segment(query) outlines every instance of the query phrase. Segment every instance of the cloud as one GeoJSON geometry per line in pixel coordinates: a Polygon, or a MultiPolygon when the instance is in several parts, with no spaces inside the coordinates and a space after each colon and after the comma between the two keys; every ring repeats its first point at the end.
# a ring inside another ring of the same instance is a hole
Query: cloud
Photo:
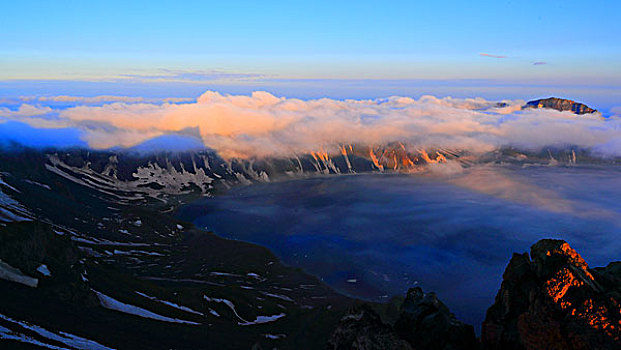
{"type": "Polygon", "coordinates": [[[91,103],[112,102],[128,102],[126,103],[140,102],[145,101],[143,97],[116,96],[104,95],[91,97],[77,96],[70,96],[62,95],[60,96],[46,96],[38,97],[37,100],[44,102],[48,101],[53,102],[75,102],[91,104],[91,103]]]}
{"type": "Polygon", "coordinates": [[[223,81],[258,79],[271,77],[269,75],[250,73],[229,72],[218,70],[196,70],[192,71],[180,70],[160,69],[158,74],[126,74],[120,75],[125,78],[142,81],[164,81],[187,82],[223,81]]]}
{"type": "Polygon", "coordinates": [[[47,107],[36,106],[29,104],[21,104],[17,110],[13,110],[4,107],[0,107],[0,118],[4,117],[9,119],[21,117],[27,117],[45,115],[53,112],[53,108],[47,107]]]}
{"type": "Polygon", "coordinates": [[[540,186],[537,182],[530,178],[521,176],[517,173],[493,166],[480,166],[471,168],[448,179],[450,183],[510,201],[532,205],[551,212],[564,213],[585,218],[594,218],[617,221],[618,215],[615,211],[598,205],[594,203],[564,198],[555,190],[540,186]]]}
{"type": "Polygon", "coordinates": [[[485,53],[481,53],[478,55],[485,57],[495,58],[500,59],[507,58],[507,56],[501,55],[497,55],[485,53]]]}
{"type": "Polygon", "coordinates": [[[537,62],[533,62],[532,64],[537,66],[538,65],[546,65],[549,63],[542,61],[535,61],[537,62]]]}
{"type": "MultiPolygon", "coordinates": [[[[156,98],[148,98],[137,96],[122,96],[108,95],[86,96],[57,95],[59,96],[22,96],[18,99],[24,102],[53,102],[73,104],[98,104],[118,102],[127,103],[138,103],[142,102],[153,103],[178,103],[195,101],[195,98],[178,97],[156,98]]],[[[14,103],[16,101],[8,101],[14,103]]]]}
{"type": "Polygon", "coordinates": [[[39,128],[72,127],[81,129],[84,140],[93,148],[131,147],[154,137],[178,133],[189,129],[196,130],[205,145],[216,150],[224,157],[254,157],[287,156],[321,150],[336,151],[341,144],[359,144],[374,145],[392,142],[405,142],[413,149],[438,147],[485,152],[507,145],[533,150],[552,145],[573,145],[594,149],[604,155],[621,156],[621,143],[614,141],[621,139],[621,117],[602,118],[588,115],[579,116],[571,113],[545,109],[533,109],[521,110],[524,100],[507,100],[500,104],[480,98],[460,98],[424,96],[419,99],[407,97],[393,97],[376,99],[342,100],[324,98],[307,100],[279,97],[266,92],[255,92],[250,95],[225,95],[212,91],[208,91],[192,102],[175,103],[115,102],[96,106],[82,105],[64,109],[38,108],[25,104],[17,111],[0,110],[0,118],[19,120],[39,128]]]}

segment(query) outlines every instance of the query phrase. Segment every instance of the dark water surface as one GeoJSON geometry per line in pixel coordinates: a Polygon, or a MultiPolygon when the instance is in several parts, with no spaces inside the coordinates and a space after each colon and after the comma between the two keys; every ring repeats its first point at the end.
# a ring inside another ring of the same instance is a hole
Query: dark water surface
{"type": "Polygon", "coordinates": [[[426,291],[435,291],[459,318],[476,326],[480,325],[499,287],[503,272],[513,252],[524,252],[539,239],[549,237],[566,239],[593,266],[602,266],[613,260],[621,260],[621,171],[617,168],[570,168],[548,167],[526,168],[484,167],[453,176],[380,175],[376,174],[312,178],[239,187],[215,198],[208,198],[180,208],[179,216],[224,237],[254,242],[269,248],[287,264],[300,267],[344,293],[372,300],[384,300],[393,295],[402,295],[408,288],[418,284],[426,291]]]}

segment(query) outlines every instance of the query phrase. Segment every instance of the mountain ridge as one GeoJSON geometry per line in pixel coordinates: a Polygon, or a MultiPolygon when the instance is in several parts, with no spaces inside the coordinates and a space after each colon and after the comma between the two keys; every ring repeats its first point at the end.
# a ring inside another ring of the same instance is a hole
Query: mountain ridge
{"type": "Polygon", "coordinates": [[[570,111],[577,115],[592,114],[600,114],[597,110],[590,107],[582,103],[577,102],[569,99],[560,98],[556,97],[550,97],[528,101],[521,109],[538,108],[543,108],[554,109],[562,112],[565,111],[570,111]]]}

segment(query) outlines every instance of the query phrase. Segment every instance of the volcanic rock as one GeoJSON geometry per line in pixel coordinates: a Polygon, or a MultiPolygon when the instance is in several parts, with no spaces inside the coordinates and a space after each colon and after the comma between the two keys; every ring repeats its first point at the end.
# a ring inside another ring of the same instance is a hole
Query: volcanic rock
{"type": "Polygon", "coordinates": [[[477,349],[478,345],[473,327],[457,320],[447,307],[436,297],[435,293],[424,293],[421,288],[416,287],[409,290],[400,310],[397,320],[393,326],[383,323],[379,315],[365,304],[356,307],[343,317],[328,343],[328,349],[406,349],[429,350],[466,350],[477,349]]]}
{"type": "Polygon", "coordinates": [[[379,315],[375,312],[366,304],[362,304],[351,309],[340,321],[338,326],[331,337],[328,342],[327,349],[341,350],[350,349],[368,350],[393,349],[398,349],[407,350],[413,348],[404,340],[399,338],[393,328],[388,325],[383,323],[379,315]]]}
{"type": "Polygon", "coordinates": [[[400,336],[418,349],[476,349],[477,344],[473,327],[457,320],[447,307],[440,301],[434,293],[424,293],[421,288],[417,287],[409,290],[401,309],[401,314],[394,327],[400,336]]]}
{"type": "Polygon", "coordinates": [[[621,349],[621,267],[619,263],[614,263],[603,269],[590,269],[584,259],[563,240],[543,239],[531,247],[530,257],[526,254],[514,254],[503,275],[503,281],[493,306],[489,308],[482,329],[481,341],[484,348],[509,350],[514,349],[621,349]]]}
{"type": "Polygon", "coordinates": [[[554,109],[560,111],[571,111],[576,114],[582,115],[583,114],[589,114],[598,112],[584,104],[573,101],[572,100],[553,97],[549,97],[551,98],[540,99],[529,101],[522,109],[531,108],[545,108],[554,109]]]}

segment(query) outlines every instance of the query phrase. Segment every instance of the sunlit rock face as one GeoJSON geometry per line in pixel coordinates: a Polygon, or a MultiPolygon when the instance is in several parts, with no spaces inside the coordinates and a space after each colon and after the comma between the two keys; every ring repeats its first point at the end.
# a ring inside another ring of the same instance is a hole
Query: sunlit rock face
{"type": "MultiPolygon", "coordinates": [[[[445,163],[458,157],[457,153],[447,150],[434,150],[412,149],[401,143],[395,143],[384,146],[370,146],[342,145],[337,153],[323,150],[281,158],[249,159],[225,159],[212,151],[165,152],[144,154],[134,152],[92,151],[84,149],[77,149],[47,154],[46,169],[51,172],[80,184],[117,195],[122,200],[142,199],[147,197],[162,198],[167,196],[194,193],[208,195],[218,188],[227,188],[239,184],[249,184],[255,182],[267,182],[273,179],[325,174],[338,174],[391,171],[419,171],[429,164],[445,163]]],[[[465,162],[469,157],[462,157],[465,162]]]]}
{"type": "Polygon", "coordinates": [[[597,113],[598,111],[587,106],[587,105],[580,103],[571,100],[553,97],[549,97],[551,98],[540,99],[527,102],[527,104],[522,108],[544,108],[555,109],[559,111],[571,111],[578,115],[597,113]]]}
{"type": "Polygon", "coordinates": [[[526,254],[514,254],[504,273],[501,288],[496,297],[495,303],[488,311],[482,329],[482,343],[485,349],[621,349],[621,270],[618,263],[614,263],[605,268],[597,269],[590,269],[584,259],[564,241],[547,239],[540,241],[531,247],[530,257],[526,254]]]}

